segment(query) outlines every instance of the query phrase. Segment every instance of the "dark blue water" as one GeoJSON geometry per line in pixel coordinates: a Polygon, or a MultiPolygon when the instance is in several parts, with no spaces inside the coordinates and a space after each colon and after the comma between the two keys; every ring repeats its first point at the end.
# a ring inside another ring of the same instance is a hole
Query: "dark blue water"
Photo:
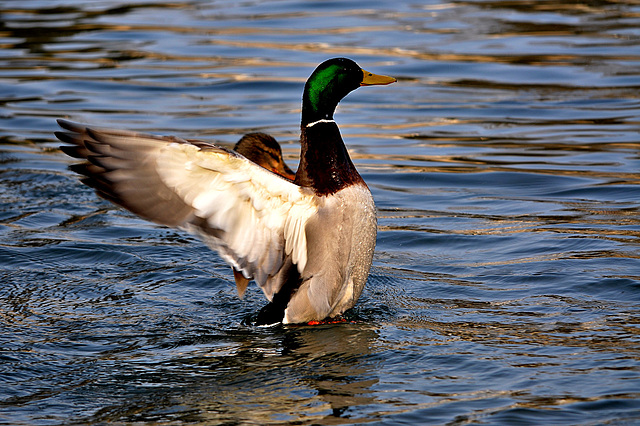
{"type": "Polygon", "coordinates": [[[632,0],[578,2],[524,1],[322,2],[300,1],[10,1],[0,3],[0,424],[446,424],[631,424],[640,422],[640,4],[632,0]],[[243,323],[266,302],[258,289],[252,286],[244,300],[238,300],[230,269],[194,237],[143,221],[97,197],[66,168],[74,161],[60,152],[52,134],[59,117],[111,127],[205,139],[230,144],[249,131],[267,131],[282,142],[288,164],[297,166],[300,101],[304,81],[318,63],[334,55],[351,57],[367,70],[398,77],[396,85],[357,89],[342,102],[336,116],[354,162],[373,191],[380,217],[375,261],[363,296],[345,324],[257,328],[243,323]]]}

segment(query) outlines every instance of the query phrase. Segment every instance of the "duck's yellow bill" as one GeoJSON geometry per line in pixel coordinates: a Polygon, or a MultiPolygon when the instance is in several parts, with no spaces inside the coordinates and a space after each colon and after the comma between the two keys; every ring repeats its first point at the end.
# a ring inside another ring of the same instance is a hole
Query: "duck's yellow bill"
{"type": "Polygon", "coordinates": [[[374,74],[369,72],[365,70],[361,70],[363,71],[363,79],[360,84],[361,86],[378,85],[387,85],[393,83],[397,81],[395,78],[387,76],[374,74]]]}

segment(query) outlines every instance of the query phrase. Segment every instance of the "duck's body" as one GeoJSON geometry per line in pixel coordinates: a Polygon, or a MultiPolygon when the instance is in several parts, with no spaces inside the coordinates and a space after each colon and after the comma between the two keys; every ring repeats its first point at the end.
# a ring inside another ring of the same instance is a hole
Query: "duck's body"
{"type": "MultiPolygon", "coordinates": [[[[293,294],[284,312],[284,323],[300,323],[338,316],[355,305],[365,285],[371,264],[376,240],[377,222],[374,201],[368,188],[363,183],[349,186],[331,195],[319,198],[317,212],[307,220],[305,229],[307,236],[307,262],[300,274],[301,283],[298,290],[293,294]]],[[[265,318],[264,322],[271,322],[265,318]]]]}
{"type": "Polygon", "coordinates": [[[104,129],[95,129],[63,121],[58,121],[68,132],[55,133],[61,140],[72,145],[62,148],[68,155],[89,160],[71,168],[84,176],[83,182],[95,188],[99,195],[147,219],[198,234],[232,266],[240,296],[252,278],[260,286],[270,303],[260,311],[256,323],[261,324],[310,322],[336,316],[354,306],[363,289],[371,265],[376,237],[376,213],[371,193],[352,163],[332,115],[338,103],[347,93],[361,85],[393,83],[394,79],[365,72],[352,61],[342,58],[326,61],[316,69],[305,85],[301,130],[301,160],[293,182],[261,167],[234,152],[208,143],[104,129]]]}

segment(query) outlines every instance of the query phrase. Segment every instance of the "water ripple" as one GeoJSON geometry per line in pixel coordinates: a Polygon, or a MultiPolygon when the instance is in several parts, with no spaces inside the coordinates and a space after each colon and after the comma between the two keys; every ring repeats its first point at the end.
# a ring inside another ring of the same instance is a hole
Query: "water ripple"
{"type": "Polygon", "coordinates": [[[95,1],[86,3],[29,1],[0,3],[0,78],[6,83],[0,89],[0,234],[0,424],[205,423],[303,424],[632,423],[640,418],[639,387],[640,179],[638,129],[640,122],[640,10],[634,1],[480,1],[367,3],[366,7],[334,2],[248,1],[95,1]],[[352,157],[374,194],[379,213],[379,234],[374,264],[365,293],[344,323],[309,327],[252,328],[245,323],[266,302],[255,287],[238,301],[229,267],[193,237],[139,220],[105,202],[79,183],[53,140],[54,118],[65,117],[107,126],[210,140],[229,145],[248,131],[266,131],[278,137],[290,166],[297,164],[301,90],[310,69],[329,56],[350,56],[368,69],[399,78],[394,86],[356,91],[343,101],[336,116],[352,157]]]}

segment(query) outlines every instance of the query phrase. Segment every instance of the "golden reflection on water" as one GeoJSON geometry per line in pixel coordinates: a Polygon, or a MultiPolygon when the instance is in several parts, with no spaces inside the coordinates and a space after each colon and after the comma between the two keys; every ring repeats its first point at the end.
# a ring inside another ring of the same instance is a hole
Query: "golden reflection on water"
{"type": "Polygon", "coordinates": [[[637,401],[638,320],[636,303],[640,232],[638,148],[638,6],[632,1],[565,2],[545,1],[455,1],[428,5],[402,2],[380,9],[350,9],[343,3],[321,4],[325,8],[294,10],[288,2],[188,2],[120,4],[105,2],[29,8],[33,2],[12,2],[0,11],[0,46],[5,54],[0,75],[12,87],[0,97],[3,121],[1,163],[6,207],[0,214],[4,242],[0,247],[12,263],[0,275],[7,283],[0,291],[0,320],[8,332],[7,376],[17,395],[2,402],[33,421],[78,407],[79,423],[130,422],[168,422],[338,424],[424,420],[426,410],[444,423],[501,422],[500,412],[509,420],[540,421],[536,414],[566,414],[576,422],[623,421],[617,412],[592,420],[612,400],[637,401]],[[233,143],[244,131],[267,130],[283,142],[287,162],[297,164],[301,86],[311,69],[326,56],[350,56],[398,78],[398,84],[384,90],[359,91],[345,100],[336,116],[354,161],[374,193],[379,209],[379,240],[372,274],[353,324],[266,330],[240,326],[244,314],[259,309],[257,290],[247,302],[236,301],[228,268],[195,241],[135,220],[80,188],[53,141],[54,118],[62,116],[123,127],[233,143]]]}

